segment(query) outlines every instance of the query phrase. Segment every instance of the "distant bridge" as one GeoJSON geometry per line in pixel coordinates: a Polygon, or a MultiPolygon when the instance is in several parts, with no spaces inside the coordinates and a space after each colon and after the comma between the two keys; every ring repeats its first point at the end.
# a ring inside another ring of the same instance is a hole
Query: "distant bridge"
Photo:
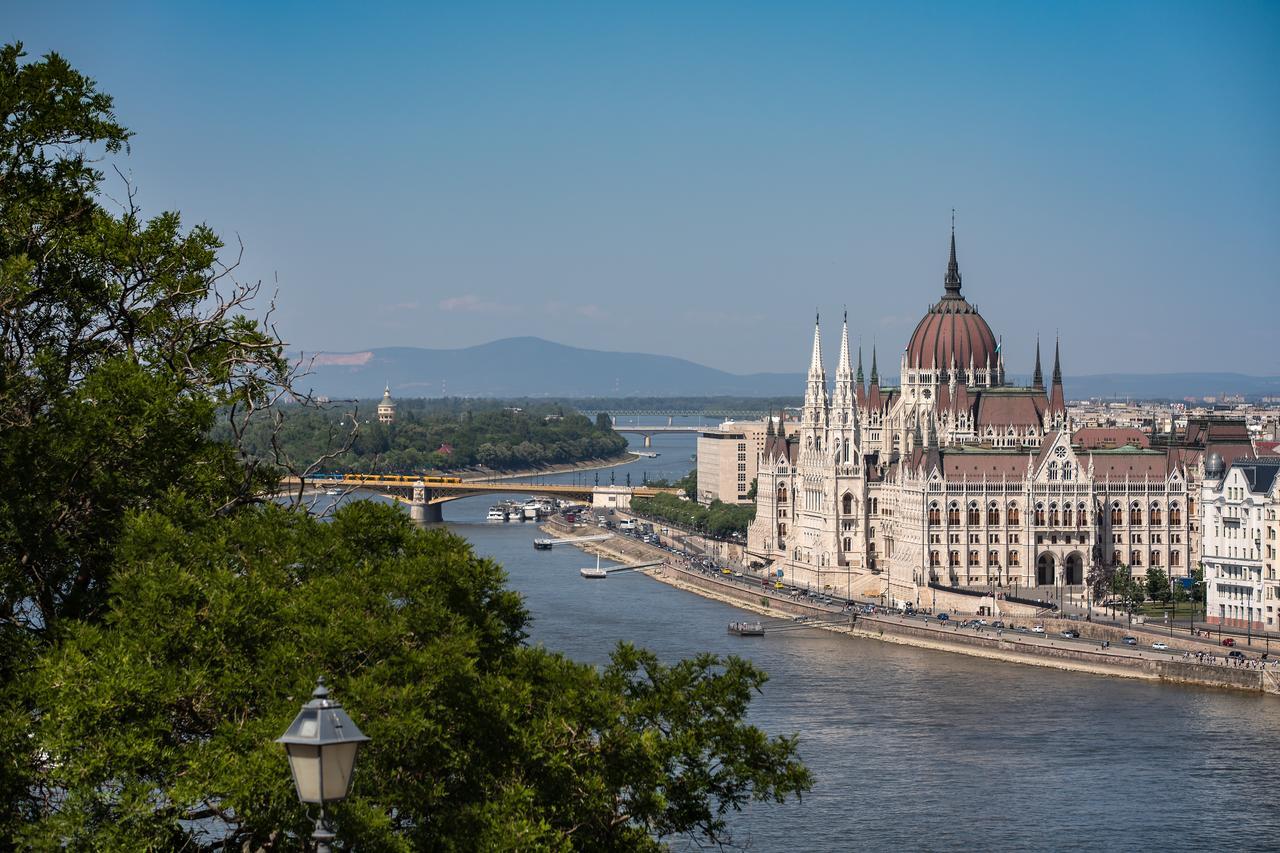
{"type": "Polygon", "coordinates": [[[617,424],[615,419],[613,426],[614,432],[635,434],[643,436],[644,440],[643,445],[647,448],[652,446],[652,436],[660,434],[696,434],[708,429],[714,429],[714,426],[692,426],[688,425],[678,426],[670,424],[671,418],[669,418],[669,424],[665,426],[654,426],[617,424]]]}
{"type": "MultiPolygon", "coordinates": [[[[596,489],[606,488],[616,494],[619,487],[595,487],[583,484],[541,484],[506,481],[440,483],[435,481],[429,484],[405,481],[403,477],[380,479],[375,476],[366,476],[357,482],[340,477],[324,478],[307,477],[305,482],[308,487],[348,491],[365,490],[387,495],[413,507],[424,507],[423,518],[429,521],[443,521],[440,506],[449,501],[485,494],[521,494],[565,498],[591,504],[596,489]]],[[[681,489],[672,487],[637,486],[629,489],[630,497],[653,497],[661,493],[679,494],[681,489]]],[[[290,477],[281,482],[283,487],[296,489],[300,484],[297,478],[290,477]]]]}

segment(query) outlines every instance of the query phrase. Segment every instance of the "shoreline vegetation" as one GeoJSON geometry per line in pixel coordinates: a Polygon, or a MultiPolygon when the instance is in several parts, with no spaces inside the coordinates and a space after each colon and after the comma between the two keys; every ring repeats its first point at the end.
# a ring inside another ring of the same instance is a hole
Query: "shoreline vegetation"
{"type": "MultiPolygon", "coordinates": [[[[313,473],[464,475],[471,479],[482,477],[510,477],[566,470],[582,463],[610,465],[628,451],[628,440],[613,430],[609,415],[601,411],[593,420],[571,408],[556,404],[512,405],[507,401],[452,398],[436,400],[410,399],[396,401],[392,423],[379,423],[374,402],[362,401],[348,406],[282,407],[279,422],[262,420],[247,427],[240,441],[249,459],[298,474],[316,459],[326,460],[313,473]]],[[[231,437],[224,421],[213,433],[214,440],[227,440],[231,437]]]]}

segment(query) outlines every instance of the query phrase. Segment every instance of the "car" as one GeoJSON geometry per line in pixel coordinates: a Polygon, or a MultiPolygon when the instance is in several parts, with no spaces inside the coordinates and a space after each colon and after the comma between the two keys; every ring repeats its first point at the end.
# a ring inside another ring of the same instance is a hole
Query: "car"
{"type": "Polygon", "coordinates": [[[944,612],[943,613],[939,613],[936,617],[939,622],[944,622],[949,620],[949,614],[944,612]]]}
{"type": "Polygon", "coordinates": [[[1039,634],[1045,634],[1046,630],[1044,626],[1039,624],[1031,627],[1031,632],[1039,634]]]}
{"type": "Polygon", "coordinates": [[[1244,653],[1236,649],[1234,649],[1227,654],[1227,658],[1238,659],[1244,659],[1245,657],[1244,653]]]}
{"type": "Polygon", "coordinates": [[[1135,637],[1131,636],[1126,636],[1121,640],[1125,645],[1134,646],[1138,646],[1138,641],[1135,637]]]}
{"type": "Polygon", "coordinates": [[[1077,639],[1081,636],[1079,631],[1074,629],[1066,629],[1060,632],[1063,638],[1077,639]]]}
{"type": "Polygon", "coordinates": [[[1168,646],[1166,643],[1159,641],[1152,643],[1152,649],[1157,650],[1167,650],[1168,646]]]}
{"type": "Polygon", "coordinates": [[[774,587],[775,590],[781,590],[785,588],[785,585],[781,582],[775,582],[774,587]]]}
{"type": "Polygon", "coordinates": [[[987,620],[979,618],[980,619],[973,620],[976,625],[980,625],[984,626],[988,625],[987,620]]]}
{"type": "Polygon", "coordinates": [[[996,620],[991,623],[992,627],[999,629],[1003,629],[1006,627],[1004,622],[1001,620],[996,620]]]}
{"type": "Polygon", "coordinates": [[[1225,647],[1234,647],[1236,642],[1234,638],[1226,638],[1221,641],[1221,645],[1225,647]]]}

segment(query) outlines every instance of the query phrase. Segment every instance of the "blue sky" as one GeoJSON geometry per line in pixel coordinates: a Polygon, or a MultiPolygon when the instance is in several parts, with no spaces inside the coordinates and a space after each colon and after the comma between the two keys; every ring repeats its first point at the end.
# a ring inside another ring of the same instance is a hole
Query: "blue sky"
{"type": "Polygon", "coordinates": [[[334,5],[307,3],[9,3],[0,19],[0,38],[24,41],[33,56],[56,49],[116,97],[118,115],[137,135],[125,164],[148,212],[174,208],[246,246],[243,275],[278,283],[280,330],[294,346],[343,352],[390,345],[452,347],[525,333],[585,347],[670,353],[738,372],[805,369],[814,308],[823,311],[833,367],[840,309],[848,306],[852,333],[894,365],[922,312],[940,295],[953,206],[966,294],[1003,338],[1011,372],[1028,373],[1035,337],[1061,334],[1066,373],[1213,370],[1280,374],[1275,332],[1280,286],[1280,11],[1278,3],[509,3],[334,5]]]}

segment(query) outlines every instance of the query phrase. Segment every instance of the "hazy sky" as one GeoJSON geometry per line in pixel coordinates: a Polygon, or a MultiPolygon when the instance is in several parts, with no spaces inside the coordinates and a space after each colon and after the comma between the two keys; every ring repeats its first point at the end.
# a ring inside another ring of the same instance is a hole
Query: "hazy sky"
{"type": "Polygon", "coordinates": [[[840,309],[847,304],[852,332],[894,366],[921,314],[941,295],[951,208],[955,215],[965,292],[1004,341],[1011,373],[1028,373],[1035,336],[1062,335],[1065,372],[1204,370],[1280,374],[1280,3],[670,3],[350,4],[286,3],[72,3],[7,1],[0,16],[0,39],[24,41],[32,56],[56,49],[116,97],[118,116],[137,134],[126,164],[148,212],[174,209],[246,244],[245,276],[279,281],[281,332],[296,346],[342,352],[392,344],[452,348],[525,333],[584,347],[669,353],[738,372],[806,369],[814,308],[822,310],[832,369],[840,309]]]}

